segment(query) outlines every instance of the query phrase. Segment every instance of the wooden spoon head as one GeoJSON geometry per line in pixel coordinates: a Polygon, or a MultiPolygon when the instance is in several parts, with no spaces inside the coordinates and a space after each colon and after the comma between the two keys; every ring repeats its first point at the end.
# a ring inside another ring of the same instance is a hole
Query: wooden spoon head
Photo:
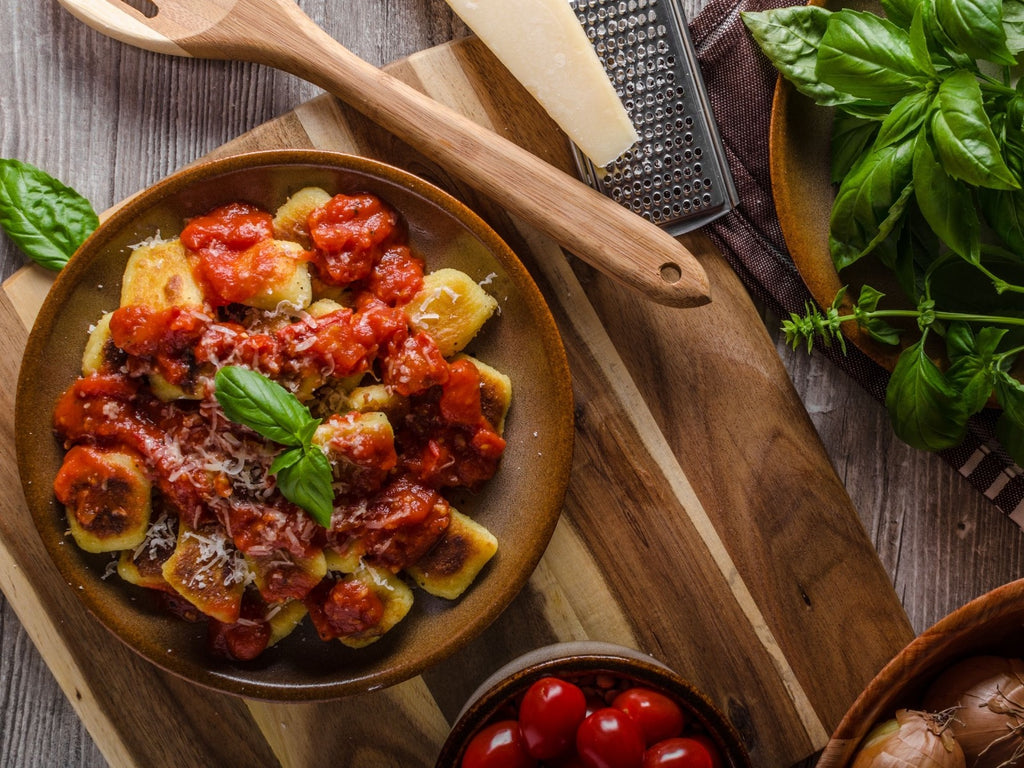
{"type": "Polygon", "coordinates": [[[213,28],[224,19],[239,0],[168,0],[150,3],[156,11],[152,16],[144,13],[123,0],[59,0],[60,4],[77,18],[100,33],[130,45],[165,54],[190,57],[197,55],[180,45],[181,41],[213,28]]]}

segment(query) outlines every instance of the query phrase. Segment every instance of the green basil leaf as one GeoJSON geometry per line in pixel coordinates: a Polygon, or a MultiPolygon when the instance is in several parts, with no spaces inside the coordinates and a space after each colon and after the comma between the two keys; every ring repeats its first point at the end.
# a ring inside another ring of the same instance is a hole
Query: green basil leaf
{"type": "Polygon", "coordinates": [[[881,4],[887,18],[895,24],[901,27],[905,28],[909,27],[913,18],[915,11],[918,6],[918,0],[881,0],[881,4]]]}
{"type": "Polygon", "coordinates": [[[277,487],[287,499],[305,510],[324,528],[330,528],[333,511],[334,495],[332,484],[332,472],[329,461],[319,448],[313,446],[298,450],[301,455],[299,459],[281,468],[277,475],[277,487]]]}
{"type": "Polygon", "coordinates": [[[924,18],[924,12],[922,6],[918,3],[915,8],[914,14],[909,27],[909,44],[914,57],[915,64],[925,73],[931,77],[936,77],[939,70],[947,68],[951,63],[946,58],[933,52],[930,38],[925,29],[924,18]]]}
{"type": "Polygon", "coordinates": [[[892,109],[890,113],[882,122],[876,141],[877,147],[896,143],[902,141],[912,134],[917,133],[925,121],[934,101],[933,95],[926,90],[922,90],[905,95],[892,109]]]}
{"type": "Polygon", "coordinates": [[[1019,189],[1020,185],[1002,158],[999,145],[984,108],[982,93],[974,74],[965,70],[960,70],[944,79],[939,88],[937,98],[938,109],[933,114],[931,126],[937,157],[948,175],[976,186],[997,189],[1019,189]]]}
{"type": "Polygon", "coordinates": [[[279,454],[274,460],[269,468],[269,472],[275,475],[279,473],[283,470],[295,464],[303,458],[304,451],[302,447],[293,447],[279,454]]]}
{"type": "Polygon", "coordinates": [[[927,81],[927,77],[916,64],[907,31],[871,13],[844,10],[832,13],[821,41],[816,70],[818,78],[839,91],[861,99],[894,104],[904,96],[922,87],[927,81]]]}
{"type": "Polygon", "coordinates": [[[957,67],[970,69],[975,66],[974,60],[966,54],[958,50],[955,43],[946,32],[938,20],[936,6],[937,0],[920,0],[920,5],[924,34],[930,42],[929,48],[933,51],[933,62],[936,52],[940,52],[957,67]]]}
{"type": "Polygon", "coordinates": [[[305,442],[303,436],[310,422],[314,422],[307,408],[279,384],[256,372],[239,366],[226,366],[218,371],[215,377],[215,396],[229,419],[249,427],[268,439],[286,446],[301,446],[305,442]]]}
{"type": "Polygon", "coordinates": [[[1017,253],[1024,253],[1024,192],[1018,191],[979,189],[978,194],[980,208],[986,222],[1007,247],[1017,253]]]}
{"type": "Polygon", "coordinates": [[[976,336],[970,325],[963,323],[952,323],[946,334],[947,354],[952,363],[945,376],[952,386],[958,390],[968,413],[976,413],[985,407],[992,393],[996,374],[994,355],[1000,342],[1007,332],[1005,328],[983,327],[976,336]]]}
{"type": "Polygon", "coordinates": [[[841,94],[831,87],[821,82],[815,73],[818,50],[831,12],[821,7],[807,5],[775,9],[758,12],[742,12],[741,18],[756,42],[778,71],[802,93],[822,106],[832,106],[850,101],[851,97],[841,94]]]}
{"type": "Polygon", "coordinates": [[[954,363],[964,357],[972,355],[990,358],[995,354],[1001,341],[1008,331],[1006,328],[982,327],[976,335],[970,323],[955,322],[950,325],[946,335],[947,356],[954,363]]]}
{"type": "Polygon", "coordinates": [[[879,301],[886,295],[868,285],[864,285],[861,289],[854,310],[854,314],[860,327],[867,331],[870,336],[879,342],[891,345],[895,345],[899,343],[901,332],[879,317],[870,317],[866,314],[876,311],[879,301]]]}
{"type": "Polygon", "coordinates": [[[936,15],[939,23],[958,49],[974,59],[982,59],[1012,66],[1017,62],[1007,47],[1007,38],[1002,22],[1003,0],[935,0],[936,15]]]}
{"type": "Polygon", "coordinates": [[[0,158],[0,226],[27,256],[40,265],[52,270],[60,270],[89,235],[95,230],[99,223],[97,215],[88,201],[78,193],[35,166],[17,160],[0,158]]]}
{"type": "Polygon", "coordinates": [[[966,185],[951,178],[936,159],[927,138],[922,134],[916,143],[913,162],[913,180],[917,205],[931,228],[954,252],[974,263],[980,262],[980,223],[971,191],[966,185]]]}
{"type": "Polygon", "coordinates": [[[955,446],[963,440],[966,432],[967,413],[954,388],[946,381],[941,372],[924,351],[925,336],[902,352],[892,373],[886,394],[886,405],[896,435],[909,445],[920,450],[935,451],[955,446]]]}
{"type": "Polygon", "coordinates": [[[1020,54],[1024,49],[1024,4],[1018,0],[1004,0],[1003,5],[1002,22],[1006,40],[1007,49],[1014,55],[1020,54]]]}
{"type": "Polygon", "coordinates": [[[960,322],[955,322],[950,325],[945,337],[947,355],[951,362],[955,363],[962,358],[974,354],[976,346],[976,340],[973,330],[969,324],[960,322]]]}
{"type": "Polygon", "coordinates": [[[836,195],[830,217],[830,250],[836,269],[842,270],[859,259],[893,229],[911,196],[908,189],[912,180],[913,141],[905,141],[898,144],[872,149],[843,181],[836,195]]]}
{"type": "Polygon", "coordinates": [[[904,224],[901,229],[897,247],[897,257],[888,267],[893,270],[902,291],[916,303],[924,291],[925,275],[939,253],[940,241],[925,219],[914,199],[908,204],[904,224]]]}
{"type": "Polygon", "coordinates": [[[967,356],[950,366],[946,376],[951,385],[960,392],[960,398],[967,413],[972,414],[979,412],[985,407],[992,393],[995,378],[995,374],[990,365],[984,359],[974,356],[967,356]]]}
{"type": "Polygon", "coordinates": [[[833,121],[831,140],[831,160],[830,173],[832,183],[839,184],[873,143],[879,129],[879,122],[852,115],[842,110],[836,110],[833,121]]]}
{"type": "Polygon", "coordinates": [[[996,434],[1000,442],[1017,464],[1024,465],[1024,386],[1003,370],[996,375],[996,394],[1003,411],[997,423],[996,434]]]}

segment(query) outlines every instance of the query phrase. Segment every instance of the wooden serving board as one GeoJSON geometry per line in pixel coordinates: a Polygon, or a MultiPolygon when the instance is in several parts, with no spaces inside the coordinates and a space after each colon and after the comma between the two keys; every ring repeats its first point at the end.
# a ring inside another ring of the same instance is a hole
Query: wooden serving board
{"type": "MultiPolygon", "coordinates": [[[[712,279],[713,304],[681,311],[653,304],[566,256],[552,242],[479,199],[414,152],[324,95],[219,149],[217,154],[272,147],[317,147],[377,157],[422,175],[470,203],[508,240],[539,283],[560,326],[574,379],[577,432],[572,480],[561,522],[541,563],[521,595],[482,636],[423,676],[379,692],[325,704],[286,704],[244,700],[200,690],[141,661],[118,643],[85,611],[48,561],[23,502],[13,455],[13,385],[4,387],[0,446],[0,585],[104,754],[116,766],[430,767],[451,722],[470,693],[496,667],[518,654],[553,641],[590,638],[630,645],[662,659],[704,690],[738,727],[757,766],[790,766],[817,752],[866,683],[913,635],[904,611],[746,292],[710,241],[699,233],[685,237],[712,279]]],[[[574,167],[566,140],[534,102],[476,40],[464,40],[424,52],[390,67],[393,73],[566,170],[574,167]]],[[[33,267],[9,279],[0,302],[0,377],[13,384],[30,322],[49,285],[49,276],[33,267]]]]}

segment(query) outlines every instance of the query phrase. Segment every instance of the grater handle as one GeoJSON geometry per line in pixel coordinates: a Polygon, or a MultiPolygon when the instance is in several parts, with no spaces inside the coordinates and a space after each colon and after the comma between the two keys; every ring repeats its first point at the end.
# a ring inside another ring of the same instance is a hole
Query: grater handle
{"type": "Polygon", "coordinates": [[[611,277],[642,292],[653,301],[675,307],[696,307],[710,302],[707,274],[690,251],[668,233],[568,174],[355,56],[310,20],[295,6],[290,7],[287,34],[281,34],[281,20],[265,10],[242,19],[253,43],[239,45],[231,51],[189,47],[197,38],[179,41],[192,55],[228,55],[270,64],[323,87],[436,162],[452,174],[547,235],[571,253],[611,277]],[[265,28],[266,34],[251,34],[265,28]]]}

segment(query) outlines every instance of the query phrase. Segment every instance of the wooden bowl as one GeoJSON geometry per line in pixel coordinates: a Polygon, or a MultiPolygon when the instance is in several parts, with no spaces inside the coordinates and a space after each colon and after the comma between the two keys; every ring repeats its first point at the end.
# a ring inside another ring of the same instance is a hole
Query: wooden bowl
{"type": "Polygon", "coordinates": [[[738,733],[728,720],[705,695],[661,662],[634,649],[614,644],[592,641],[555,643],[524,654],[500,668],[481,684],[465,704],[442,747],[435,768],[458,768],[468,743],[477,732],[510,706],[538,679],[548,676],[576,679],[601,673],[620,679],[629,684],[652,688],[673,698],[683,709],[717,744],[723,757],[723,768],[751,768],[750,759],[738,733]]]}
{"type": "Polygon", "coordinates": [[[818,768],[845,768],[850,765],[860,742],[874,725],[892,717],[899,707],[920,708],[923,695],[928,686],[942,671],[961,659],[976,655],[992,654],[1019,657],[1024,646],[1024,579],[1007,584],[977,598],[944,618],[916,638],[882,669],[851,706],[832,735],[817,763],[818,768]]]}
{"type": "Polygon", "coordinates": [[[574,431],[572,397],[567,361],[556,326],[536,285],[512,251],[480,218],[445,192],[403,171],[371,160],[329,152],[286,150],[246,154],[189,167],[131,199],[100,226],[59,275],[31,332],[19,377],[16,405],[17,456],[24,492],[37,530],[61,575],[94,615],[119,638],[152,663],[194,682],[228,693],[263,699],[322,700],[378,689],[412,677],[460,648],[494,620],[523,586],[545,549],[560,513],[568,483],[574,431]],[[183,219],[240,199],[273,210],[300,187],[316,184],[332,191],[370,191],[391,203],[407,221],[412,246],[424,257],[428,270],[450,265],[481,281],[493,273],[488,288],[501,307],[468,350],[511,377],[514,399],[506,424],[507,447],[501,468],[479,493],[451,500],[489,528],[499,540],[499,551],[460,601],[448,602],[417,590],[413,611],[379,641],[359,651],[319,640],[309,623],[249,664],[213,658],[205,648],[205,626],[182,622],[157,608],[147,592],[115,578],[101,579],[110,558],[83,553],[68,537],[65,516],[51,489],[64,452],[52,433],[52,410],[59,395],[78,376],[87,330],[104,312],[118,307],[121,276],[131,246],[158,233],[168,237],[180,231],[183,219]]]}

